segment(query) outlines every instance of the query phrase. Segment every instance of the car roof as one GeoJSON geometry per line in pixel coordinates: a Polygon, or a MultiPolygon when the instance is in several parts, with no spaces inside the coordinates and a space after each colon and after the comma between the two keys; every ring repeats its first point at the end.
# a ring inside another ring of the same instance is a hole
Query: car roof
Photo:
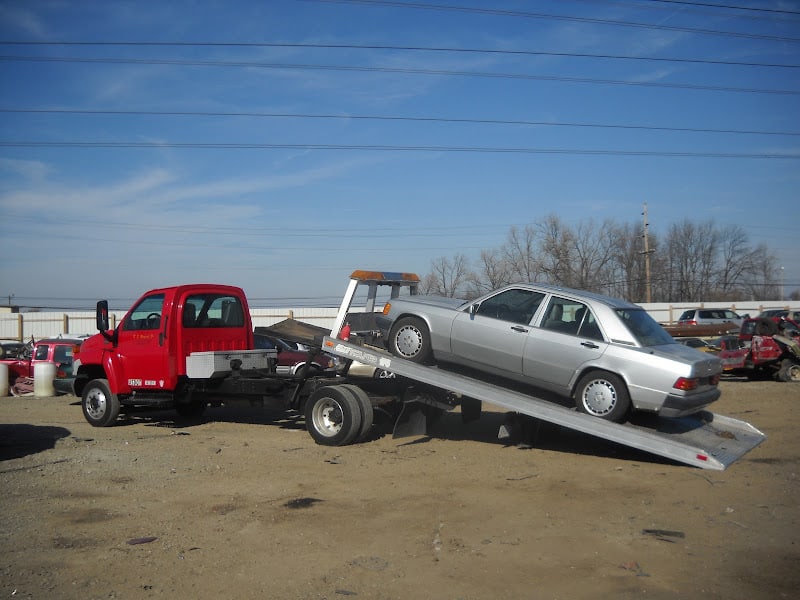
{"type": "Polygon", "coordinates": [[[550,284],[542,283],[518,283],[502,287],[492,293],[498,292],[506,289],[523,288],[554,294],[566,295],[593,301],[604,304],[614,309],[623,308],[630,309],[645,310],[640,306],[626,300],[592,292],[550,284]]]}

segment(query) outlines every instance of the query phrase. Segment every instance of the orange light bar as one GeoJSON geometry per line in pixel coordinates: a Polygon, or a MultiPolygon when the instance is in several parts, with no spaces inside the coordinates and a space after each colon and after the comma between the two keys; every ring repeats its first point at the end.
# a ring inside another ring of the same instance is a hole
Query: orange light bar
{"type": "Polygon", "coordinates": [[[388,272],[361,270],[355,270],[349,278],[361,281],[374,281],[390,283],[394,282],[399,283],[403,282],[412,283],[418,283],[420,280],[419,276],[413,273],[392,272],[388,272]]]}

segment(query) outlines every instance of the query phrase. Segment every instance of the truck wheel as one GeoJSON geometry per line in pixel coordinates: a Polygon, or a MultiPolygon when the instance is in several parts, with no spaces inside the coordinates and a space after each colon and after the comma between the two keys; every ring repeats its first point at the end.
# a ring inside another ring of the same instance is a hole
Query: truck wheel
{"type": "Polygon", "coordinates": [[[96,379],[90,381],[84,388],[82,396],[82,407],[83,413],[87,421],[94,427],[105,427],[113,425],[115,423],[120,412],[120,405],[119,400],[116,395],[111,392],[108,383],[107,379],[96,379]]]}
{"type": "Polygon", "coordinates": [[[575,395],[576,406],[579,411],[593,416],[616,422],[623,422],[627,417],[630,407],[630,398],[624,382],[619,376],[603,371],[594,371],[584,376],[577,385],[575,395]]]}
{"type": "Polygon", "coordinates": [[[306,402],[305,411],[306,428],[318,444],[329,446],[342,446],[350,443],[360,434],[362,417],[358,401],[349,390],[340,389],[344,386],[324,386],[313,392],[306,402]]]}
{"type": "Polygon", "coordinates": [[[361,424],[359,432],[355,439],[358,442],[364,441],[370,434],[374,420],[374,413],[371,400],[366,392],[356,385],[350,384],[345,384],[337,387],[343,388],[353,396],[358,404],[361,415],[361,424]]]}
{"type": "Polygon", "coordinates": [[[414,317],[405,317],[398,320],[391,329],[389,336],[389,349],[391,353],[398,357],[420,364],[431,364],[433,358],[430,335],[427,325],[421,319],[414,317]]]}
{"type": "Polygon", "coordinates": [[[778,380],[785,382],[800,382],[800,364],[796,363],[790,359],[784,359],[784,360],[778,373],[778,380]]]}

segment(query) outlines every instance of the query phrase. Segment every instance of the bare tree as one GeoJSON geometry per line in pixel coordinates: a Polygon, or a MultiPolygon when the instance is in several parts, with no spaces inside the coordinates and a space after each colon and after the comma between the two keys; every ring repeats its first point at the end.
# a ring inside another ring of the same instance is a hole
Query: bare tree
{"type": "Polygon", "coordinates": [[[610,290],[614,277],[614,259],[617,242],[616,235],[616,229],[610,221],[606,220],[598,226],[586,221],[579,223],[571,236],[572,248],[571,274],[569,285],[581,289],[602,291],[606,292],[610,290]]]}
{"type": "Polygon", "coordinates": [[[541,271],[551,283],[568,286],[572,285],[573,272],[571,251],[574,246],[574,234],[561,221],[556,215],[550,215],[539,226],[541,271]]]}
{"type": "Polygon", "coordinates": [[[522,230],[512,226],[509,232],[508,238],[502,249],[502,253],[510,279],[523,282],[532,282],[537,281],[541,272],[541,265],[537,257],[537,237],[536,230],[527,224],[522,230]]]}
{"type": "Polygon", "coordinates": [[[468,261],[464,254],[458,253],[453,258],[439,257],[431,262],[431,273],[423,279],[423,292],[448,297],[458,297],[469,274],[468,261]]]}
{"type": "Polygon", "coordinates": [[[505,285],[511,282],[510,269],[509,264],[505,259],[501,250],[497,249],[491,249],[487,250],[482,250],[479,259],[479,268],[468,276],[468,280],[470,288],[468,295],[469,298],[477,297],[487,292],[505,285]]]}
{"type": "Polygon", "coordinates": [[[743,228],[737,225],[731,225],[720,229],[719,234],[719,266],[716,270],[715,287],[715,294],[720,300],[735,299],[745,274],[752,259],[751,255],[753,251],[749,246],[747,235],[743,228]]]}
{"type": "Polygon", "coordinates": [[[701,301],[706,300],[711,289],[711,282],[715,269],[715,262],[718,236],[710,220],[698,225],[688,220],[671,225],[668,236],[668,247],[672,280],[675,286],[672,298],[677,301],[701,301]]]}

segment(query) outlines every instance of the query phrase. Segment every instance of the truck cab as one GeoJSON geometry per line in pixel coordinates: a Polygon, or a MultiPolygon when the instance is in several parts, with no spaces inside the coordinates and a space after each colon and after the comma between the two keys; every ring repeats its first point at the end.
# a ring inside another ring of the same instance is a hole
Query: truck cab
{"type": "Polygon", "coordinates": [[[249,350],[253,348],[253,330],[246,298],[243,290],[237,287],[212,284],[192,284],[156,289],[146,292],[125,315],[115,328],[110,327],[107,301],[98,301],[97,314],[98,333],[84,342],[75,362],[75,394],[81,396],[86,385],[92,380],[99,379],[106,380],[111,393],[122,396],[140,393],[164,392],[171,393],[177,391],[187,376],[187,357],[194,352],[249,350]]]}

